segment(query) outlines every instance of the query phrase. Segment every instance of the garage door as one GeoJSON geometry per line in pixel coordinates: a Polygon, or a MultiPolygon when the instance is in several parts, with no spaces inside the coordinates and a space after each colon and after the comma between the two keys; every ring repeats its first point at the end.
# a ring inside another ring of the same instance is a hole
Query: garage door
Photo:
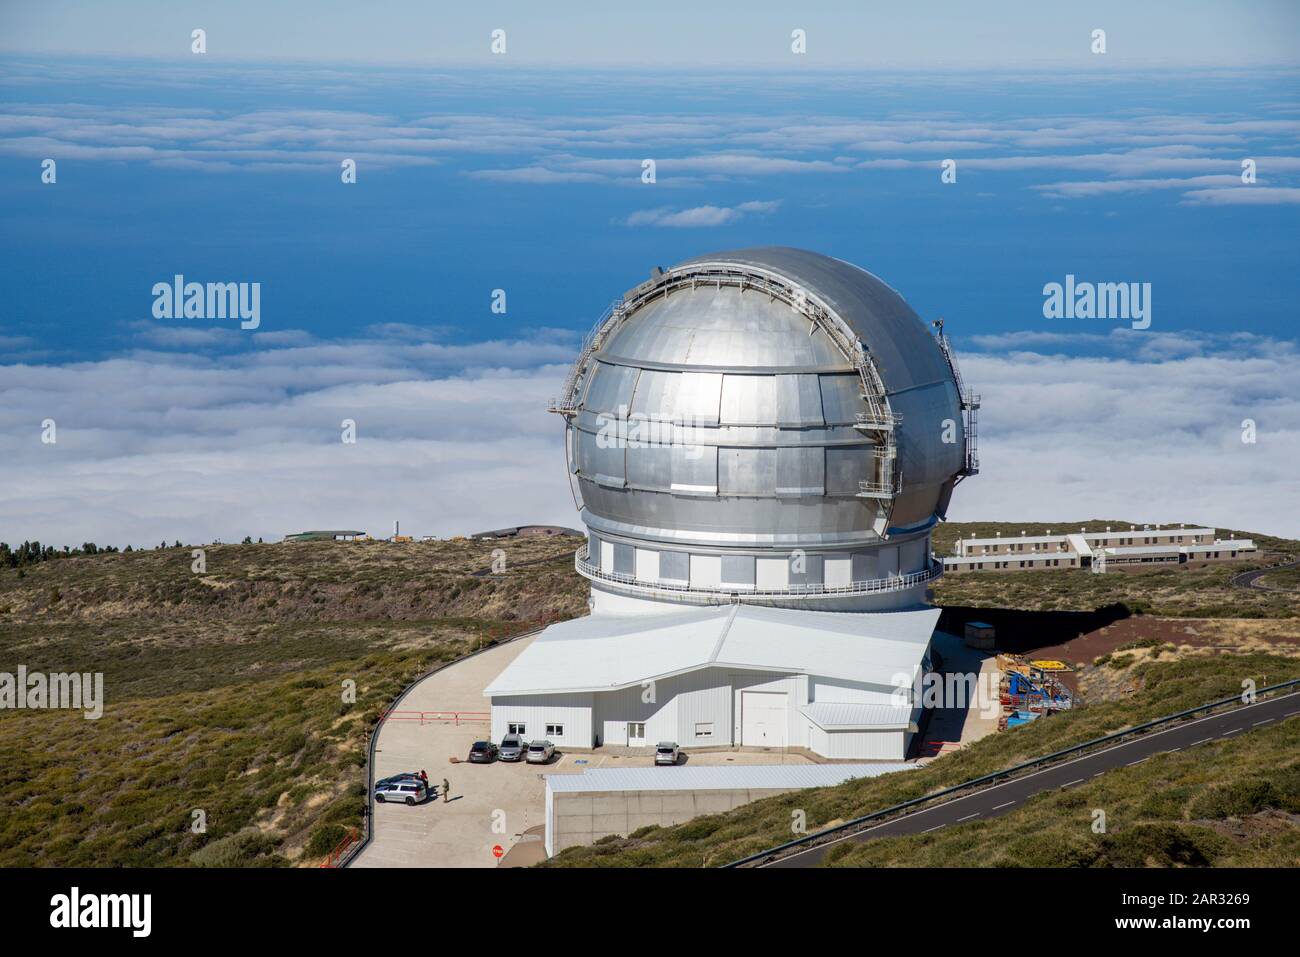
{"type": "Polygon", "coordinates": [[[771,747],[784,747],[786,743],[786,732],[788,720],[787,703],[788,695],[784,692],[764,692],[742,691],[742,744],[746,746],[771,747]]]}

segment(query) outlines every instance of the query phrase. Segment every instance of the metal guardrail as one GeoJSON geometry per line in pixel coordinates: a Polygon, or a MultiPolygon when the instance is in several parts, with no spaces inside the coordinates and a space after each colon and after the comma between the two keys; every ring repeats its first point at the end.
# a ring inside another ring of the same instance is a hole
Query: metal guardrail
{"type": "Polygon", "coordinates": [[[582,575],[590,580],[609,583],[642,592],[668,593],[678,596],[694,596],[702,600],[713,598],[727,602],[798,598],[841,597],[882,593],[902,590],[935,580],[943,575],[943,563],[933,557],[925,570],[894,577],[856,582],[846,586],[830,586],[813,584],[791,585],[783,589],[729,588],[725,586],[703,587],[667,582],[648,582],[631,575],[604,571],[590,563],[587,548],[581,548],[575,555],[575,569],[582,575]]]}
{"type": "Polygon", "coordinates": [[[329,852],[325,861],[318,866],[321,868],[337,868],[350,849],[359,839],[357,828],[351,827],[344,838],[329,852]]]}
{"type": "Polygon", "coordinates": [[[478,723],[490,721],[491,712],[436,711],[395,710],[390,710],[381,714],[378,724],[388,721],[418,721],[422,727],[425,724],[451,724],[457,727],[465,723],[478,723]]]}
{"type": "MultiPolygon", "coordinates": [[[[1081,743],[1026,762],[961,783],[928,795],[906,801],[882,810],[747,856],[722,866],[733,868],[774,858],[783,852],[799,847],[814,846],[828,837],[840,834],[898,813],[1004,778],[1010,777],[1022,771],[1048,764],[1065,756],[1149,730],[1155,727],[1228,704],[1243,703],[1241,694],[1166,716],[1126,729],[1081,743]]],[[[1256,690],[1256,697],[1280,689],[1300,686],[1300,678],[1256,690]]]]}
{"type": "Polygon", "coordinates": [[[559,396],[552,398],[548,411],[571,415],[578,411],[578,399],[577,394],[580,380],[586,369],[592,355],[599,347],[608,331],[606,326],[617,324],[624,314],[622,298],[613,301],[605,310],[584,337],[580,346],[578,358],[571,367],[559,396]]]}

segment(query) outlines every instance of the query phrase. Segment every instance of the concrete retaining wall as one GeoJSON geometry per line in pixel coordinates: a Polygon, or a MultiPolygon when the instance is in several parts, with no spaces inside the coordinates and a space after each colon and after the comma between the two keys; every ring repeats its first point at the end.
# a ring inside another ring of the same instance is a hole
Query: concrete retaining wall
{"type": "Polygon", "coordinates": [[[547,825],[547,850],[552,855],[570,846],[591,844],[602,837],[613,834],[624,836],[649,825],[670,826],[703,815],[721,813],[750,802],[796,789],[747,789],[624,791],[550,794],[547,825]]]}

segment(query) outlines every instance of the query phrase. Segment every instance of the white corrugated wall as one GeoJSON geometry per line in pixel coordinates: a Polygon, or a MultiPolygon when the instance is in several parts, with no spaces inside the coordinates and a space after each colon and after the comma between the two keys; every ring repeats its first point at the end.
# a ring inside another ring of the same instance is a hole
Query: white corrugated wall
{"type": "Polygon", "coordinates": [[[800,707],[808,703],[807,696],[808,678],[803,675],[785,675],[755,672],[730,672],[729,677],[733,691],[732,722],[733,741],[742,744],[742,691],[761,691],[785,692],[787,696],[787,738],[786,743],[788,747],[807,746],[807,722],[800,712],[800,707]]]}
{"type": "Polygon", "coordinates": [[[627,722],[642,722],[646,723],[646,738],[648,743],[671,739],[676,730],[676,704],[671,683],[676,679],[661,679],[650,688],[639,685],[612,691],[595,693],[595,726],[602,745],[626,746],[627,742],[627,722]],[[654,700],[644,700],[650,696],[654,700]]]}
{"type": "Polygon", "coordinates": [[[591,748],[593,744],[592,692],[571,694],[508,696],[493,697],[492,702],[492,740],[499,742],[507,732],[509,723],[523,723],[526,728],[525,737],[529,740],[549,739],[559,747],[591,748]],[[547,734],[547,724],[561,724],[564,731],[563,735],[547,734]]]}
{"type": "MultiPolygon", "coordinates": [[[[841,679],[814,678],[810,678],[810,697],[812,701],[845,703],[883,704],[893,704],[893,688],[886,689],[881,686],[841,679]]],[[[911,694],[908,688],[909,699],[911,694]]]]}
{"type": "MultiPolygon", "coordinates": [[[[904,731],[823,731],[825,750],[815,749],[826,757],[839,759],[852,758],[872,760],[901,760],[905,757],[906,735],[904,731]]],[[[814,731],[820,730],[813,726],[814,731]]]]}
{"type": "Polygon", "coordinates": [[[685,674],[673,679],[677,684],[677,727],[672,739],[686,747],[729,746],[732,742],[732,689],[728,675],[723,670],[711,668],[685,674]],[[711,725],[712,734],[696,736],[697,725],[711,725]]]}

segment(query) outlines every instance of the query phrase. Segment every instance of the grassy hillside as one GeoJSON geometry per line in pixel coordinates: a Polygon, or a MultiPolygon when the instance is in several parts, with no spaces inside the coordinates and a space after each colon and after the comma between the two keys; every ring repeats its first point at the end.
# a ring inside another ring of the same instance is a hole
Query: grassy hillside
{"type": "MultiPolygon", "coordinates": [[[[1255,852],[1263,860],[1295,855],[1300,818],[1284,816],[1300,812],[1298,733],[1294,721],[1288,729],[1261,735],[1252,732],[1214,750],[1216,764],[1202,763],[1200,751],[1190,760],[1162,761],[1147,772],[1119,777],[1112,784],[1108,775],[1077,794],[1032,802],[983,829],[944,829],[941,848],[923,860],[913,855],[917,847],[932,847],[923,837],[891,840],[830,861],[847,864],[978,866],[1009,862],[1008,854],[1022,854],[1041,866],[1066,866],[1089,860],[1084,852],[1052,854],[1051,848],[1071,848],[1090,837],[1089,817],[1080,822],[1074,802],[1106,799],[1115,803],[1086,805],[1108,808],[1110,841],[1093,862],[1159,863],[1176,856],[1182,863],[1231,863],[1246,860],[1255,852]],[[1286,826],[1225,824],[1218,844],[1196,829],[1215,828],[1197,821],[1219,821],[1246,806],[1286,826]],[[1241,781],[1266,782],[1246,795],[1222,787],[1241,781]],[[1152,770],[1171,776],[1158,792],[1150,790],[1152,770]],[[1052,835],[1035,844],[1034,836],[1046,828],[1052,835]],[[1233,828],[1247,828],[1246,837],[1233,836],[1233,828]],[[1188,842],[1199,849],[1197,854],[1183,853],[1188,842]]],[[[1211,700],[1239,693],[1243,678],[1274,682],[1300,676],[1300,657],[1249,653],[1193,656],[1180,661],[1135,661],[1127,671],[1133,693],[988,737],[918,770],[779,796],[668,828],[646,828],[624,839],[610,838],[595,846],[565,850],[545,866],[716,866],[792,839],[791,823],[794,810],[805,811],[808,831],[822,829],[1085,740],[1211,700]]]]}
{"type": "MultiPolygon", "coordinates": [[[[585,612],[587,588],[569,559],[577,538],[494,542],[249,544],[208,546],[206,575],[192,573],[190,547],[68,557],[0,570],[0,671],[104,673],[106,712],[97,722],[69,712],[0,711],[0,865],[275,865],[312,863],[362,818],[364,749],[377,715],[414,676],[493,640],[585,612]],[[497,547],[506,552],[507,575],[485,575],[497,547]],[[357,703],[344,705],[340,691],[345,680],[356,682],[357,703]],[[206,833],[191,830],[195,808],[206,814],[206,833]]],[[[1105,575],[1055,572],[949,577],[935,591],[952,622],[976,615],[997,621],[1000,636],[1044,644],[1044,635],[1067,637],[1148,620],[1132,614],[1212,615],[1218,622],[1186,622],[1198,635],[1167,647],[1141,632],[1142,646],[1103,657],[1086,639],[1077,653],[1090,662],[1077,677],[1090,708],[997,737],[909,776],[801,795],[812,828],[883,806],[916,788],[940,787],[1093,734],[1234,690],[1247,670],[1276,680],[1293,667],[1277,638],[1296,634],[1296,595],[1232,589],[1226,579],[1249,564],[1105,575]],[[1222,648],[1235,649],[1229,662],[1216,657],[1222,648]]],[[[790,808],[778,802],[754,806],[732,820],[706,819],[627,843],[566,854],[560,863],[718,863],[786,838],[790,808]]],[[[935,537],[942,552],[944,540],[1013,526],[947,525],[935,537]]],[[[1275,555],[1300,554],[1300,543],[1252,535],[1275,555]]],[[[1129,639],[1111,629],[1107,653],[1129,639]]],[[[1294,575],[1277,573],[1279,588],[1294,582],[1294,575]]]]}
{"type": "Polygon", "coordinates": [[[1117,769],[1075,788],[1038,795],[1013,814],[981,822],[966,822],[929,834],[841,845],[828,853],[828,866],[1079,866],[1135,867],[1152,866],[1295,867],[1300,865],[1300,721],[1292,720],[1187,750],[1157,756],[1137,766],[1117,769]],[[1093,832],[1094,811],[1105,813],[1105,833],[1093,832]]]}
{"type": "Polygon", "coordinates": [[[585,611],[585,591],[569,560],[576,538],[496,543],[226,545],[207,548],[207,575],[193,574],[189,548],[64,558],[21,569],[0,569],[0,670],[104,672],[106,711],[97,722],[66,711],[4,711],[0,720],[0,865],[221,865],[310,863],[362,819],[364,749],[377,715],[412,677],[489,641],[585,611]],[[506,551],[507,575],[481,576],[496,546],[506,551]],[[357,682],[357,703],[343,704],[341,689],[345,679],[357,682]],[[191,830],[195,808],[206,813],[206,834],[191,830]]]}

